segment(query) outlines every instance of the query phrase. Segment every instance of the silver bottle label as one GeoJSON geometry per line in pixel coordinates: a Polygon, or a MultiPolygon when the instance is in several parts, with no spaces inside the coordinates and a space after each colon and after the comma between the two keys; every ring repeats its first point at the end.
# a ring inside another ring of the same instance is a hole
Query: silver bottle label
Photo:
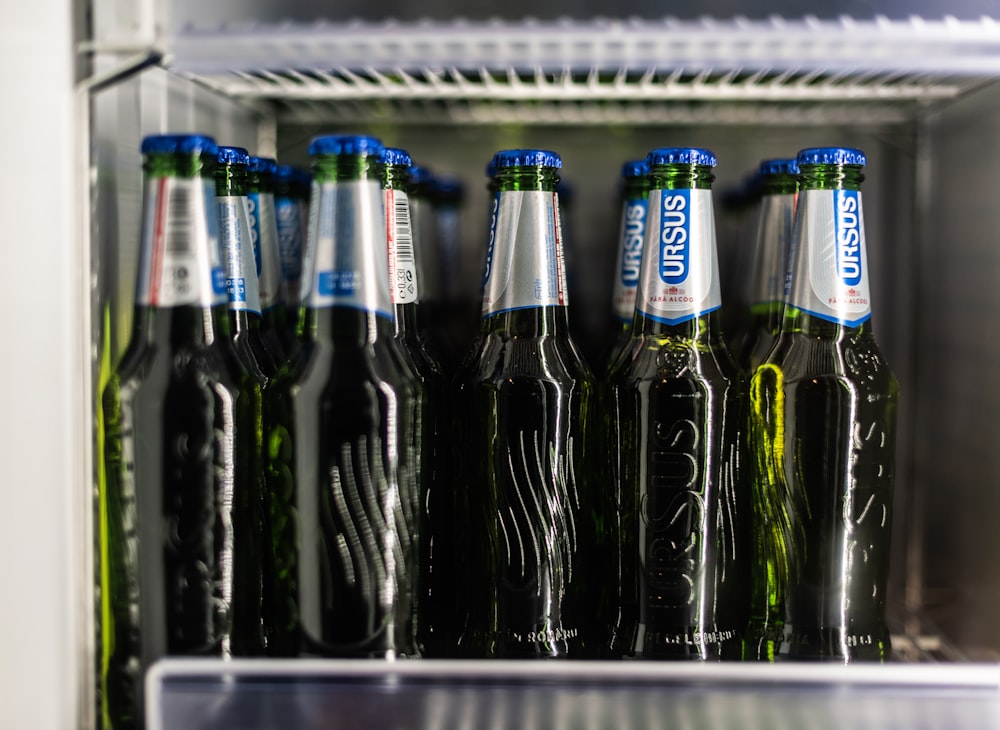
{"type": "Polygon", "coordinates": [[[316,183],[314,193],[317,209],[311,216],[310,243],[314,271],[306,302],[308,308],[323,308],[341,306],[372,312],[393,319],[393,309],[389,289],[388,262],[382,191],[376,180],[357,181],[316,183]]]}
{"type": "Polygon", "coordinates": [[[261,305],[252,242],[249,213],[245,198],[241,196],[218,196],[217,201],[220,235],[224,261],[229,309],[236,311],[247,311],[261,314],[261,305]]]}
{"type": "Polygon", "coordinates": [[[405,304],[419,301],[420,297],[416,258],[414,248],[408,196],[404,191],[389,188],[384,191],[389,272],[390,292],[394,304],[405,304]]]}
{"type": "Polygon", "coordinates": [[[302,272],[302,261],[303,251],[302,244],[304,225],[303,208],[299,201],[293,198],[285,197],[275,199],[276,224],[281,271],[286,300],[289,305],[294,306],[298,304],[300,293],[300,279],[302,272]]]}
{"type": "Polygon", "coordinates": [[[226,302],[226,289],[218,237],[218,221],[215,204],[214,180],[200,178],[162,178],[148,178],[144,183],[143,235],[136,291],[136,302],[143,306],[164,307],[194,305],[209,307],[226,302]]]}
{"type": "Polygon", "coordinates": [[[504,311],[525,308],[549,306],[563,306],[567,304],[564,263],[556,193],[541,191],[505,191],[497,194],[494,203],[491,231],[484,276],[482,313],[484,317],[504,311]]]}
{"type": "Polygon", "coordinates": [[[721,299],[711,190],[685,189],[668,190],[654,189],[649,194],[649,211],[636,307],[644,316],[671,325],[682,323],[717,309],[721,306],[721,299]]]}
{"type": "Polygon", "coordinates": [[[860,192],[855,190],[808,190],[800,193],[799,202],[800,209],[796,224],[790,281],[786,284],[789,304],[819,318],[853,327],[865,322],[871,317],[870,294],[863,216],[860,192]]]}
{"type": "Polygon", "coordinates": [[[261,305],[263,309],[268,309],[284,301],[282,285],[280,252],[278,248],[276,215],[273,193],[250,193],[247,197],[247,203],[258,284],[261,305]]]}
{"type": "Polygon", "coordinates": [[[784,302],[785,297],[785,284],[789,261],[788,259],[793,231],[796,200],[796,193],[765,195],[762,200],[756,237],[757,249],[753,254],[754,258],[753,268],[750,278],[751,289],[749,300],[752,307],[784,302]]]}
{"type": "Polygon", "coordinates": [[[638,288],[648,208],[648,198],[626,200],[623,207],[619,241],[618,260],[618,274],[614,279],[613,298],[614,312],[618,319],[624,322],[631,322],[634,314],[636,293],[638,288]]]}

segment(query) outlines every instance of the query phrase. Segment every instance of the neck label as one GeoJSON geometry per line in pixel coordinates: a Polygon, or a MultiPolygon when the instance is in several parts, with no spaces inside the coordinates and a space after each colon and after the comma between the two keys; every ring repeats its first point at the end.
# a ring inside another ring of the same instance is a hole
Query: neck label
{"type": "Polygon", "coordinates": [[[393,304],[405,304],[417,302],[419,298],[418,279],[410,216],[410,208],[408,196],[404,191],[389,188],[384,190],[390,290],[393,304]]]}
{"type": "Polygon", "coordinates": [[[288,305],[294,306],[298,305],[303,252],[302,247],[304,222],[306,218],[302,204],[293,197],[280,197],[275,199],[276,226],[282,278],[288,305]]]}
{"type": "Polygon", "coordinates": [[[803,208],[797,222],[795,241],[797,252],[790,278],[788,300],[791,305],[823,319],[849,326],[857,326],[870,318],[871,312],[864,225],[860,192],[855,190],[808,190],[800,193],[799,204],[803,208]]]}
{"type": "Polygon", "coordinates": [[[260,302],[263,309],[268,309],[282,302],[284,298],[282,289],[281,262],[277,238],[277,227],[274,197],[272,193],[250,193],[247,197],[247,204],[250,221],[250,229],[253,242],[254,257],[258,282],[260,302]]]}
{"type": "Polygon", "coordinates": [[[645,235],[645,246],[642,259],[639,289],[636,299],[636,306],[644,316],[671,325],[698,317],[721,307],[721,298],[715,240],[715,230],[711,191],[698,189],[656,190],[650,191],[649,202],[650,213],[645,235]]]}
{"type": "Polygon", "coordinates": [[[348,307],[370,312],[392,319],[393,311],[389,288],[388,262],[382,190],[376,180],[315,183],[316,199],[315,223],[310,228],[310,235],[315,236],[314,255],[314,276],[306,302],[308,308],[348,307]]]}
{"type": "Polygon", "coordinates": [[[164,177],[147,179],[144,184],[143,235],[136,291],[136,302],[143,306],[162,307],[190,305],[209,307],[226,303],[226,284],[221,262],[213,180],[202,178],[178,178],[164,177]]]}
{"type": "Polygon", "coordinates": [[[764,306],[783,303],[785,298],[785,288],[788,266],[788,259],[793,231],[796,200],[796,193],[769,194],[763,196],[756,237],[757,249],[754,253],[753,271],[750,280],[750,293],[749,300],[752,306],[764,306]]]}
{"type": "Polygon", "coordinates": [[[634,314],[636,295],[640,278],[642,256],[648,209],[648,198],[627,200],[623,207],[619,246],[618,267],[618,274],[614,282],[613,300],[614,312],[618,319],[624,322],[631,322],[634,314]]]}
{"type": "Polygon", "coordinates": [[[229,308],[235,311],[247,311],[260,314],[261,308],[257,276],[255,268],[250,222],[246,201],[242,196],[219,196],[217,200],[221,242],[224,260],[229,308]]]}
{"type": "Polygon", "coordinates": [[[555,193],[542,191],[507,191],[498,193],[496,198],[484,279],[482,313],[484,317],[505,311],[524,308],[566,305],[566,285],[557,197],[555,193]]]}

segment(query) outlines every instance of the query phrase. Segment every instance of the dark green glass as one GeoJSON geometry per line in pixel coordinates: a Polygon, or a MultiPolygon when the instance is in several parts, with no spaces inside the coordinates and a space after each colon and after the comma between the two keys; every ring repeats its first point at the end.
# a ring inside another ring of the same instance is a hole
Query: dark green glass
{"type": "Polygon", "coordinates": [[[419,385],[418,424],[413,430],[415,452],[420,458],[420,500],[422,519],[419,546],[419,595],[414,607],[417,615],[418,635],[424,656],[446,655],[455,584],[453,566],[454,554],[452,498],[444,425],[447,411],[447,383],[440,365],[427,348],[421,336],[421,267],[419,263],[422,252],[419,241],[414,240],[409,214],[409,197],[408,154],[399,150],[385,150],[395,155],[380,166],[390,244],[390,288],[395,316],[395,335],[419,385]]]}
{"type": "Polygon", "coordinates": [[[246,190],[261,299],[261,338],[278,363],[283,365],[287,358],[286,345],[282,338],[290,327],[289,321],[290,317],[286,287],[282,275],[281,258],[279,250],[275,198],[275,181],[276,163],[272,158],[252,157],[247,172],[247,185],[246,190]]]}
{"type": "Polygon", "coordinates": [[[445,271],[441,238],[437,226],[433,205],[435,180],[431,171],[418,165],[412,165],[410,169],[410,180],[408,188],[412,228],[415,245],[419,247],[419,273],[421,285],[421,295],[419,305],[419,336],[428,351],[441,366],[453,373],[454,365],[450,358],[453,347],[448,338],[450,320],[453,314],[446,299],[445,271]]]}
{"type": "Polygon", "coordinates": [[[611,467],[612,503],[607,509],[616,523],[609,524],[615,547],[609,551],[620,559],[608,584],[620,587],[619,611],[613,622],[610,650],[613,656],[649,659],[719,660],[740,658],[747,617],[749,558],[749,497],[743,467],[746,448],[745,421],[746,381],[726,346],[721,329],[713,227],[695,229],[694,198],[700,197],[711,219],[711,196],[694,194],[699,190],[709,191],[714,177],[708,164],[656,163],[651,153],[649,212],[635,315],[630,340],[608,374],[606,415],[611,467]],[[715,302],[678,312],[676,316],[661,315],[652,303],[672,292],[660,279],[661,241],[675,235],[666,228],[671,212],[691,211],[684,240],[691,250],[686,282],[703,275],[706,281],[714,279],[715,302]],[[675,191],[688,195],[683,208],[674,206],[675,191]]]}
{"type": "MultiPolygon", "coordinates": [[[[815,237],[834,241],[834,206],[816,204],[837,191],[860,191],[861,164],[804,164],[800,154],[799,197],[794,234],[791,291],[776,344],[751,378],[751,433],[753,441],[755,544],[751,629],[746,646],[746,657],[769,661],[789,659],[838,661],[888,660],[891,648],[885,617],[894,462],[895,427],[898,385],[875,340],[868,314],[855,321],[839,320],[797,304],[810,282],[800,261],[815,237]]],[[[830,287],[835,296],[868,297],[865,289],[830,287]]],[[[853,212],[860,219],[860,192],[853,212]]],[[[861,246],[860,265],[867,266],[861,246]]],[[[839,275],[831,268],[830,281],[839,275]]]]}
{"type": "Polygon", "coordinates": [[[132,336],[126,352],[103,390],[99,483],[100,643],[100,726],[117,729],[142,727],[142,675],[154,660],[165,655],[223,656],[258,653],[261,648],[259,552],[259,465],[254,464],[254,442],[260,438],[253,414],[253,396],[259,397],[259,383],[238,365],[230,336],[216,229],[212,176],[216,147],[210,140],[182,138],[154,138],[150,152],[144,151],[144,233],[132,336]]]}
{"type": "Polygon", "coordinates": [[[370,137],[320,137],[311,145],[315,179],[310,236],[316,266],[302,312],[300,335],[308,343],[303,358],[294,364],[295,378],[290,394],[297,516],[300,531],[297,572],[298,618],[305,654],[347,657],[391,657],[419,655],[414,605],[417,598],[417,560],[420,535],[419,455],[414,451],[419,415],[419,386],[395,337],[395,324],[389,294],[383,198],[375,163],[382,146],[370,137]]]}
{"type": "Polygon", "coordinates": [[[596,656],[606,636],[594,605],[600,577],[594,569],[597,520],[591,448],[595,400],[595,379],[570,338],[556,214],[557,156],[535,151],[525,159],[549,160],[549,164],[500,165],[504,152],[496,156],[498,192],[495,201],[480,337],[457,377],[454,427],[456,458],[456,578],[459,594],[455,621],[459,639],[454,653],[462,657],[543,658],[596,656]],[[509,302],[493,294],[534,288],[542,303],[535,307],[509,302]]]}

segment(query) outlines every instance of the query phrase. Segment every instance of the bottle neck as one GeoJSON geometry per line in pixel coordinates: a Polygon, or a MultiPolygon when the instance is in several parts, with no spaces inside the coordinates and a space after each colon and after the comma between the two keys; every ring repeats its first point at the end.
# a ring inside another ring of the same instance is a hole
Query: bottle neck
{"type": "Polygon", "coordinates": [[[644,178],[634,179],[628,178],[625,185],[625,195],[622,207],[618,252],[616,262],[616,274],[613,284],[613,309],[616,319],[623,328],[630,328],[634,316],[636,294],[639,282],[645,231],[648,215],[648,181],[644,178]]]}
{"type": "Polygon", "coordinates": [[[383,193],[373,162],[365,155],[339,155],[318,157],[315,166],[316,181],[310,206],[310,225],[308,247],[313,258],[311,277],[304,305],[308,310],[345,309],[364,315],[356,318],[344,316],[344,320],[362,322],[366,331],[373,329],[367,323],[371,317],[384,318],[392,329],[394,316],[389,284],[386,226],[383,210],[383,193]]]}
{"type": "Polygon", "coordinates": [[[645,234],[633,329],[635,334],[672,333],[682,336],[701,336],[711,330],[718,332],[718,318],[711,315],[721,308],[721,298],[711,186],[710,168],[671,165],[665,170],[655,168],[651,178],[653,187],[649,195],[649,214],[645,234]]]}
{"type": "Polygon", "coordinates": [[[226,288],[220,253],[214,183],[211,177],[202,173],[208,169],[205,161],[194,155],[152,155],[146,160],[143,197],[143,223],[135,301],[138,310],[183,307],[207,311],[226,302],[226,288]]]}
{"type": "Polygon", "coordinates": [[[231,319],[235,324],[261,317],[262,307],[253,236],[252,225],[245,196],[225,194],[233,191],[232,187],[225,188],[221,186],[217,175],[217,205],[220,239],[225,265],[226,286],[229,310],[235,314],[231,319]]]}
{"type": "Polygon", "coordinates": [[[794,223],[797,194],[793,187],[792,191],[778,190],[764,193],[761,198],[753,252],[753,261],[749,279],[749,288],[747,299],[754,315],[763,315],[777,310],[779,320],[775,325],[780,325],[780,313],[785,297],[785,290],[794,223]]]}
{"type": "Polygon", "coordinates": [[[556,175],[553,169],[528,167],[505,170],[498,174],[499,191],[495,197],[484,280],[482,313],[485,320],[501,313],[532,309],[565,309],[567,305],[565,272],[557,196],[555,192],[556,175]]]}
{"type": "Polygon", "coordinates": [[[862,201],[859,186],[862,178],[859,167],[834,165],[804,165],[800,177],[801,191],[798,197],[798,210],[794,230],[783,330],[805,331],[822,336],[834,336],[844,328],[856,329],[868,322],[871,316],[870,292],[862,201]]]}
{"type": "Polygon", "coordinates": [[[382,174],[388,262],[389,289],[397,320],[397,331],[402,331],[406,324],[400,321],[400,312],[409,310],[420,301],[424,280],[418,262],[418,251],[415,244],[411,213],[411,199],[406,191],[409,175],[403,165],[384,165],[382,174]]]}

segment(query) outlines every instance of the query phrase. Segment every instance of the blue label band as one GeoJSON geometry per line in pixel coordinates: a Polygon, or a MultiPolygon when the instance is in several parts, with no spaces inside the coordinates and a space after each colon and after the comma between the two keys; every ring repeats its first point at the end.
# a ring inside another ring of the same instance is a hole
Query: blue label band
{"type": "Polygon", "coordinates": [[[689,269],[691,231],[690,226],[690,189],[663,191],[661,199],[659,242],[659,276],[662,283],[675,285],[684,283],[688,277],[689,269]]]}

